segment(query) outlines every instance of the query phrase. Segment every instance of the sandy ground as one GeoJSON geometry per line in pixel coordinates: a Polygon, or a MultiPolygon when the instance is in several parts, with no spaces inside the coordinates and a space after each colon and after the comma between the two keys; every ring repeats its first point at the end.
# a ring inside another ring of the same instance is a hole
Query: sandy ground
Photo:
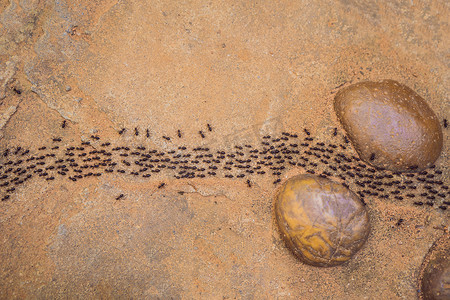
{"type": "MultiPolygon", "coordinates": [[[[0,0],[0,149],[23,147],[36,154],[39,147],[54,145],[53,138],[62,137],[61,146],[77,145],[95,135],[115,145],[143,145],[166,151],[182,146],[229,150],[234,145],[260,145],[263,135],[280,136],[283,131],[302,133],[305,126],[318,139],[329,142],[334,127],[340,127],[332,108],[333,97],[340,87],[364,80],[394,79],[409,86],[425,98],[440,119],[449,118],[449,5],[447,1],[240,1],[38,1],[0,0]],[[128,128],[122,136],[116,133],[122,128],[128,128]],[[135,127],[141,132],[137,137],[133,131],[135,127]]],[[[37,176],[17,188],[8,200],[0,202],[0,297],[6,299],[19,298],[98,298],[313,299],[415,299],[420,265],[429,248],[448,228],[449,209],[414,205],[412,201],[366,197],[372,228],[368,241],[353,259],[338,268],[316,268],[299,263],[284,246],[274,222],[272,203],[277,187],[272,176],[250,176],[252,187],[237,178],[211,177],[178,180],[162,171],[146,180],[114,173],[73,182],[62,175],[49,182],[37,176]],[[123,200],[115,200],[119,194],[124,194],[123,200]]],[[[449,184],[449,130],[444,128],[444,149],[436,164],[443,184],[449,184]]],[[[297,167],[286,167],[280,180],[306,171],[297,167]]]]}

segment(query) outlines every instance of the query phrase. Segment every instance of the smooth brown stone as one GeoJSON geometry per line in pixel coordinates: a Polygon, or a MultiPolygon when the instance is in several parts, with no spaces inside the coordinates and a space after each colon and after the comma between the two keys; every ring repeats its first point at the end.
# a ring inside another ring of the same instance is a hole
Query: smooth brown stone
{"type": "Polygon", "coordinates": [[[284,240],[293,253],[304,263],[315,266],[328,267],[339,265],[349,260],[364,244],[370,231],[369,218],[365,208],[359,198],[351,191],[342,185],[325,178],[312,175],[299,175],[288,180],[283,185],[275,200],[275,211],[277,222],[284,240]]]}
{"type": "Polygon", "coordinates": [[[438,118],[422,97],[406,86],[392,80],[385,80],[380,82],[364,82],[351,85],[339,91],[335,98],[334,106],[336,114],[347,133],[350,140],[362,160],[376,167],[388,169],[394,171],[408,171],[422,170],[433,164],[440,155],[443,143],[442,130],[438,118]]]}
{"type": "Polygon", "coordinates": [[[431,248],[425,258],[420,272],[419,289],[419,298],[426,300],[439,300],[450,299],[450,233],[446,232],[443,237],[438,240],[431,248]]]}

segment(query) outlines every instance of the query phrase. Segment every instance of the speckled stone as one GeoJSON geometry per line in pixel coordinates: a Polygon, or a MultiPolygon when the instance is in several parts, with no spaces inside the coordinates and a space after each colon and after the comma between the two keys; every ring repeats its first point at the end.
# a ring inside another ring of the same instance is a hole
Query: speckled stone
{"type": "Polygon", "coordinates": [[[349,260],[364,244],[370,231],[369,218],[365,208],[359,198],[351,191],[345,187],[328,179],[312,175],[299,175],[286,181],[277,195],[275,203],[275,211],[277,222],[284,240],[293,253],[304,263],[315,266],[327,267],[339,265],[349,260]]]}
{"type": "Polygon", "coordinates": [[[447,231],[444,236],[434,243],[424,260],[420,274],[419,287],[419,298],[426,300],[439,300],[450,299],[450,235],[447,231]]]}
{"type": "Polygon", "coordinates": [[[349,138],[362,160],[376,167],[388,169],[394,171],[421,170],[426,168],[433,164],[440,155],[443,143],[442,129],[436,115],[422,97],[408,87],[392,80],[386,80],[379,82],[363,82],[351,85],[339,91],[335,98],[334,106],[335,111],[349,138]]]}

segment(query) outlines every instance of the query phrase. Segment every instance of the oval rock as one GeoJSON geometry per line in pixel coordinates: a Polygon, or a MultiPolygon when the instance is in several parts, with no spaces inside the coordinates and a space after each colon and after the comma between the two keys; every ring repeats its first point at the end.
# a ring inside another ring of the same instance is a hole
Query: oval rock
{"type": "Polygon", "coordinates": [[[419,298],[426,300],[439,300],[450,299],[450,233],[446,232],[440,239],[433,244],[425,258],[419,275],[420,278],[419,283],[419,298]]]}
{"type": "Polygon", "coordinates": [[[422,97],[408,87],[392,80],[385,80],[380,82],[363,82],[351,85],[339,91],[335,97],[334,108],[338,118],[347,133],[349,138],[362,160],[376,167],[388,169],[394,171],[409,171],[422,170],[433,164],[441,153],[443,142],[442,130],[438,118],[422,97]]]}
{"type": "Polygon", "coordinates": [[[287,245],[298,258],[304,263],[315,266],[328,267],[339,265],[349,260],[364,244],[370,231],[369,217],[364,206],[358,197],[351,191],[342,185],[325,178],[312,175],[298,175],[286,181],[281,188],[275,200],[275,215],[282,237],[287,245]]]}

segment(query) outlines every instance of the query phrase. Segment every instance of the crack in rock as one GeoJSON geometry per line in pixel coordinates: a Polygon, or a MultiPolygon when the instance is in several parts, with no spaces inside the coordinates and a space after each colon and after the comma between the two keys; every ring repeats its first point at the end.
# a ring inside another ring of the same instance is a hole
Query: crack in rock
{"type": "Polygon", "coordinates": [[[7,84],[11,82],[17,70],[16,66],[19,59],[15,56],[14,56],[9,60],[2,66],[1,65],[0,74],[0,100],[4,99],[6,96],[6,88],[7,84]]]}

